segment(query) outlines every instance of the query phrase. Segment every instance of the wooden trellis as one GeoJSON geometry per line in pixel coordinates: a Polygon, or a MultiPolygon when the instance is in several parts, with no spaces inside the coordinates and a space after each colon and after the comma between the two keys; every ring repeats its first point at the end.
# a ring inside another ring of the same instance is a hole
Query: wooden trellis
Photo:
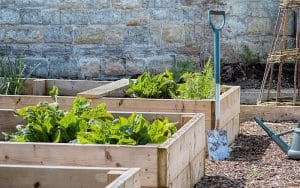
{"type": "Polygon", "coordinates": [[[300,0],[281,0],[280,3],[275,27],[274,31],[274,35],[270,52],[268,57],[260,92],[258,99],[258,104],[266,102],[271,103],[276,102],[273,104],[280,104],[283,102],[287,104],[297,105],[299,101],[300,89],[300,50],[300,23],[299,19],[300,7],[300,0]],[[292,97],[281,97],[281,91],[283,67],[284,63],[294,63],[294,84],[292,97]],[[295,48],[288,49],[286,44],[287,36],[288,16],[291,11],[295,11],[297,15],[296,46],[295,48]],[[278,63],[278,74],[276,86],[276,93],[275,97],[270,97],[270,90],[272,89],[273,81],[277,79],[273,79],[274,75],[274,65],[278,63]],[[267,94],[265,92],[267,86],[267,94]]]}

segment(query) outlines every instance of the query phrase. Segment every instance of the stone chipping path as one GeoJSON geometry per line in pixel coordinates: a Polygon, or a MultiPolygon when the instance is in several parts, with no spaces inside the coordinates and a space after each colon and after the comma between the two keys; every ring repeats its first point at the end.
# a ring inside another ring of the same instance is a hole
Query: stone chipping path
{"type": "MultiPolygon", "coordinates": [[[[300,187],[300,180],[299,176],[300,172],[300,161],[290,160],[254,121],[241,123],[240,135],[231,148],[232,150],[231,155],[231,159],[226,161],[214,161],[206,159],[205,163],[206,167],[205,175],[195,186],[195,188],[200,188],[241,187],[289,187],[300,187]]],[[[295,122],[283,122],[281,123],[265,123],[269,126],[276,132],[280,132],[286,130],[292,129],[298,124],[295,122]]],[[[287,135],[282,138],[287,142],[291,142],[292,135],[287,135]]]]}

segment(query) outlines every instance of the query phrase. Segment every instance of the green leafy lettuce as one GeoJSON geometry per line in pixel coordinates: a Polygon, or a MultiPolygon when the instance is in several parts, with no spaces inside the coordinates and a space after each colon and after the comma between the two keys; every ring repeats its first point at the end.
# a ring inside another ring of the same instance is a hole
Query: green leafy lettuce
{"type": "Polygon", "coordinates": [[[106,104],[100,104],[93,109],[90,101],[82,97],[76,98],[73,102],[72,108],[70,111],[60,110],[57,101],[58,90],[54,88],[52,91],[54,103],[42,102],[34,106],[30,106],[17,110],[16,114],[22,117],[28,122],[27,125],[17,125],[16,127],[17,131],[11,134],[4,133],[6,140],[14,142],[44,142],[65,143],[69,142],[87,144],[116,144],[143,145],[149,143],[161,143],[168,139],[173,134],[177,131],[174,123],[170,123],[168,119],[160,120],[155,120],[152,124],[145,119],[142,115],[134,113],[127,118],[125,117],[114,118],[113,115],[106,111],[106,104]]]}
{"type": "Polygon", "coordinates": [[[157,75],[151,75],[148,71],[137,78],[136,82],[135,82],[131,80],[129,82],[129,88],[127,91],[128,94],[132,94],[136,97],[147,98],[172,98],[172,97],[176,92],[177,87],[176,83],[173,79],[173,73],[167,70],[165,72],[157,75]]]}

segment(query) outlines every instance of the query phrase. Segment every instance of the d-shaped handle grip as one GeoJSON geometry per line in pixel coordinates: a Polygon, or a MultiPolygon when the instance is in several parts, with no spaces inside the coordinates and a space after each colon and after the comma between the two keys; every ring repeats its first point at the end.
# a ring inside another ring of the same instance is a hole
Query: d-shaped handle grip
{"type": "Polygon", "coordinates": [[[225,11],[221,11],[209,10],[208,13],[208,18],[209,24],[213,29],[214,30],[220,31],[224,26],[225,24],[225,11]],[[217,27],[212,23],[212,16],[223,16],[223,21],[221,25],[217,27]]]}

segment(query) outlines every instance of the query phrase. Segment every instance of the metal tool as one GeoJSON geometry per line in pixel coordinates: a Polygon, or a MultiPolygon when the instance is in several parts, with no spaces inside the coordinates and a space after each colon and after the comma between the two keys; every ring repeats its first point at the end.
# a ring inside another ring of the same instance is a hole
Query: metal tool
{"type": "Polygon", "coordinates": [[[220,33],[225,24],[225,11],[219,11],[209,10],[208,13],[208,21],[214,33],[214,67],[215,89],[215,130],[209,130],[208,133],[208,146],[209,156],[211,159],[218,160],[223,160],[229,157],[229,152],[227,140],[227,132],[223,130],[216,130],[220,128],[220,33]],[[218,26],[214,25],[212,19],[213,16],[222,16],[222,21],[220,25],[218,26]]]}
{"type": "Polygon", "coordinates": [[[271,129],[262,122],[259,118],[255,117],[254,119],[265,131],[268,135],[281,149],[284,153],[288,155],[289,158],[294,159],[300,159],[300,120],[298,123],[297,127],[293,130],[286,131],[279,134],[275,134],[271,129]],[[294,133],[294,134],[291,146],[290,146],[279,137],[290,133],[294,133]]]}

